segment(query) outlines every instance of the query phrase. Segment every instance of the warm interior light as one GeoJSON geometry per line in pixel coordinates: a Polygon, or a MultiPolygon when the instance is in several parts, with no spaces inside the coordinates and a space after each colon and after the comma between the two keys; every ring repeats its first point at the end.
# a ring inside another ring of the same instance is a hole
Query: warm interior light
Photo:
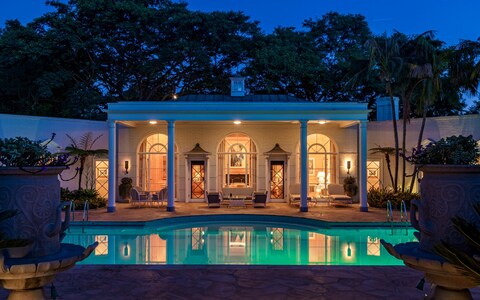
{"type": "Polygon", "coordinates": [[[347,161],[347,174],[349,174],[351,167],[351,161],[347,161]]]}
{"type": "Polygon", "coordinates": [[[153,124],[151,125],[157,124],[157,121],[156,120],[153,120],[149,121],[149,124],[153,124]]]}
{"type": "Polygon", "coordinates": [[[319,119],[318,124],[322,124],[321,125],[328,123],[327,122],[326,120],[320,120],[319,119]]]}
{"type": "Polygon", "coordinates": [[[237,125],[241,124],[242,122],[238,120],[235,120],[233,123],[237,125]]]}

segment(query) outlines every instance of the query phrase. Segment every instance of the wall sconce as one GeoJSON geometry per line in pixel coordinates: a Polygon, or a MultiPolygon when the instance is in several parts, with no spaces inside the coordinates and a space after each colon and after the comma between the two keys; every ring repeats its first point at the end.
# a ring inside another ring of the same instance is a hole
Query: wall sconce
{"type": "Polygon", "coordinates": [[[352,250],[350,246],[350,244],[348,241],[347,245],[348,243],[347,253],[347,257],[351,257],[352,255],[352,250]]]}
{"type": "Polygon", "coordinates": [[[349,174],[351,167],[351,161],[347,161],[346,164],[347,170],[347,174],[349,174]]]}
{"type": "Polygon", "coordinates": [[[125,175],[129,174],[128,173],[129,167],[129,162],[127,159],[124,163],[124,165],[125,175]]]}

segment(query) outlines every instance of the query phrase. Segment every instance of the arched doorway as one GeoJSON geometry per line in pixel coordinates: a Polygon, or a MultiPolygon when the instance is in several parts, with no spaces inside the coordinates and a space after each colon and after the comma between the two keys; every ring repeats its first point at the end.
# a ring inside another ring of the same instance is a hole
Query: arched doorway
{"type": "MultiPolygon", "coordinates": [[[[307,137],[308,161],[308,181],[309,189],[308,191],[310,196],[326,195],[326,190],[329,183],[337,183],[337,171],[338,149],[334,141],[331,140],[328,136],[321,134],[312,134],[307,137]]],[[[297,158],[300,158],[299,154],[297,158]]],[[[300,163],[298,160],[298,166],[300,163]]]]}
{"type": "Polygon", "coordinates": [[[138,175],[138,184],[143,190],[152,191],[158,191],[167,186],[167,169],[168,136],[163,134],[152,134],[143,140],[140,145],[138,153],[138,164],[139,168],[138,175]]]}
{"type": "Polygon", "coordinates": [[[255,144],[248,135],[241,133],[232,133],[225,137],[224,139],[220,144],[218,150],[218,171],[219,177],[218,179],[221,187],[256,187],[257,150],[255,144]]]}

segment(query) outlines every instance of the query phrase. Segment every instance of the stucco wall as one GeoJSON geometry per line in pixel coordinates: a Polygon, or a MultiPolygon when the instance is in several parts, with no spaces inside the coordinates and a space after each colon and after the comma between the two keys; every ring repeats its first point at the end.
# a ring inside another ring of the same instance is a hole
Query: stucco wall
{"type": "MultiPolygon", "coordinates": [[[[435,140],[454,135],[461,135],[465,136],[472,135],[475,140],[480,140],[480,115],[467,115],[463,116],[453,116],[428,118],[426,122],[422,140],[428,139],[435,140]]],[[[385,147],[394,147],[394,138],[392,121],[383,121],[379,122],[369,122],[367,128],[367,141],[368,149],[380,146],[385,147]]],[[[406,149],[408,154],[414,146],[416,147],[421,126],[422,119],[411,119],[407,126],[406,149]]],[[[383,166],[381,174],[382,176],[382,182],[386,185],[390,185],[390,180],[387,175],[387,171],[383,156],[379,154],[373,155],[369,155],[369,159],[376,158],[382,161],[383,166]]],[[[401,147],[403,124],[403,120],[398,120],[397,124],[399,136],[399,147],[401,147]]],[[[411,174],[412,168],[407,162],[407,174],[411,174]]],[[[394,164],[394,156],[392,156],[392,173],[394,164]]],[[[399,165],[399,174],[401,174],[401,162],[399,165]]],[[[411,180],[407,178],[407,184],[411,180]]]]}
{"type": "MultiPolygon", "coordinates": [[[[53,141],[63,149],[71,144],[66,134],[68,134],[78,140],[81,136],[91,131],[94,137],[104,134],[94,145],[94,149],[108,149],[108,138],[107,123],[102,121],[94,121],[74,119],[43,117],[34,116],[14,115],[0,114],[0,138],[11,138],[20,136],[27,137],[31,139],[44,141],[50,139],[54,132],[56,135],[53,141]]],[[[78,188],[78,178],[70,181],[61,181],[62,187],[66,187],[72,190],[78,188]]],[[[64,179],[71,178],[74,173],[75,168],[78,164],[71,167],[72,168],[61,173],[64,179]]],[[[84,179],[81,180],[85,183],[84,179]]]]}

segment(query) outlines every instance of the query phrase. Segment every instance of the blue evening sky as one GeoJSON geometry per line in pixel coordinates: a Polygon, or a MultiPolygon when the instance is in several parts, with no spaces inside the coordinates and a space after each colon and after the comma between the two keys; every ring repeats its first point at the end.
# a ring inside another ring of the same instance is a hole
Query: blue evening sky
{"type": "MultiPolygon", "coordinates": [[[[300,29],[303,21],[309,18],[316,19],[330,11],[336,11],[340,13],[352,13],[364,15],[372,31],[377,34],[386,32],[390,35],[394,29],[407,34],[418,34],[428,30],[434,30],[438,38],[450,45],[456,44],[462,39],[477,40],[480,36],[480,26],[478,22],[478,13],[480,9],[480,1],[475,0],[340,0],[187,0],[190,9],[203,11],[226,10],[242,11],[253,20],[260,20],[260,25],[266,33],[270,33],[276,26],[292,26],[300,29]]],[[[3,27],[5,20],[18,18],[24,24],[41,15],[49,9],[45,5],[43,0],[0,0],[0,26],[3,27]]]]}

